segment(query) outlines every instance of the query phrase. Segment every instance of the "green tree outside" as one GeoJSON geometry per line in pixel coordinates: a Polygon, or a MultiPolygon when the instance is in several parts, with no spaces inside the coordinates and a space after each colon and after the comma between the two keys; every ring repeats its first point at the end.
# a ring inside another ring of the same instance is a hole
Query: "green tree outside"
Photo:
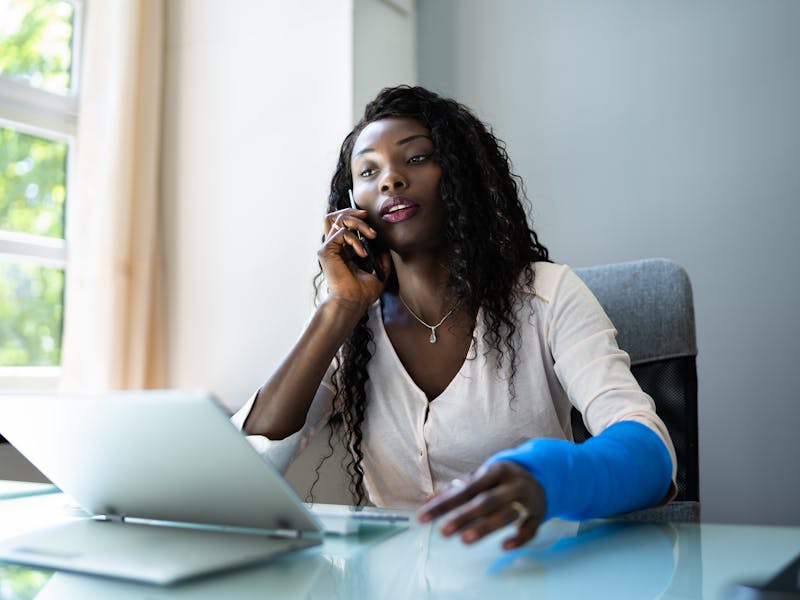
{"type": "Polygon", "coordinates": [[[0,130],[0,229],[10,231],[59,238],[64,238],[64,214],[66,194],[66,173],[67,143],[21,133],[3,126],[0,130]]]}
{"type": "MultiPolygon", "coordinates": [[[[0,124],[0,231],[64,239],[68,145],[63,140],[21,132],[7,121],[0,124]]],[[[64,269],[34,263],[21,257],[0,256],[0,366],[43,366],[60,364],[61,337],[63,313],[64,269]]],[[[65,93],[70,87],[74,7],[67,2],[50,0],[9,0],[0,9],[0,77],[58,93],[65,93]]]]}
{"type": "Polygon", "coordinates": [[[50,90],[63,92],[69,88],[71,67],[73,22],[74,10],[71,4],[62,1],[46,0],[9,0],[0,14],[0,76],[8,77],[50,90]]]}

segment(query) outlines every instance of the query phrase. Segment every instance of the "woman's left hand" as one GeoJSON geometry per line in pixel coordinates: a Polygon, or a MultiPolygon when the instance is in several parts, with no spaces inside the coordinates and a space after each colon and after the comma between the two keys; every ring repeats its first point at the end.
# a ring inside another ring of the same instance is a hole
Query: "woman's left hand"
{"type": "Polygon", "coordinates": [[[464,481],[455,481],[420,508],[418,515],[419,521],[425,523],[443,515],[448,515],[447,520],[439,527],[443,536],[459,534],[464,543],[473,543],[508,524],[517,523],[517,533],[503,541],[502,547],[507,550],[516,548],[526,543],[534,537],[545,512],[545,499],[543,489],[527,470],[513,462],[503,460],[479,469],[464,481]]]}

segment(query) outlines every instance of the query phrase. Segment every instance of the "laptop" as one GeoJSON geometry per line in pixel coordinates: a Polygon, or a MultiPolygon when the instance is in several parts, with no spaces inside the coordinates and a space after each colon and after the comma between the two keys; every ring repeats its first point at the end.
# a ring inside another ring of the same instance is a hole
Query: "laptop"
{"type": "Polygon", "coordinates": [[[280,555],[321,544],[323,528],[320,520],[308,509],[272,464],[255,452],[242,433],[231,424],[225,410],[207,392],[139,391],[89,395],[0,395],[0,433],[57,486],[80,505],[90,516],[0,541],[0,560],[51,569],[95,574],[164,585],[205,574],[263,562],[280,555]]]}

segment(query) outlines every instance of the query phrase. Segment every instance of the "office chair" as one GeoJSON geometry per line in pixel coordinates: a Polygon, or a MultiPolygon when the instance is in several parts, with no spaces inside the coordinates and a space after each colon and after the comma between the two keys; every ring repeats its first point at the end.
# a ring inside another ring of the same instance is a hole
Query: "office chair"
{"type": "MultiPolygon", "coordinates": [[[[576,274],[584,281],[598,299],[617,330],[619,346],[630,355],[632,372],[644,391],[654,399],[657,413],[665,423],[675,447],[677,458],[677,500],[699,502],[699,479],[695,321],[691,285],[686,271],[674,261],[663,259],[647,259],[636,261],[575,269],[576,274]]],[[[589,435],[577,410],[573,408],[572,415],[573,434],[576,442],[584,441],[589,435]]]]}

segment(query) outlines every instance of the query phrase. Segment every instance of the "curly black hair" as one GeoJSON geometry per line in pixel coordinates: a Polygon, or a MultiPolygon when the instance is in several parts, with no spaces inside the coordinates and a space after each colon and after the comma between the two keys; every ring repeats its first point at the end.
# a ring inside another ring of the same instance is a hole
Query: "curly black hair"
{"type": "MultiPolygon", "coordinates": [[[[519,300],[515,290],[521,285],[533,286],[533,262],[550,260],[548,251],[528,224],[525,207],[527,200],[521,179],[514,174],[503,142],[465,106],[421,87],[400,86],[384,89],[367,105],[363,116],[343,141],[328,198],[327,213],[349,206],[348,190],[352,187],[351,156],[355,140],[366,125],[378,120],[395,117],[414,118],[429,129],[434,147],[434,160],[441,166],[440,196],[445,210],[444,239],[449,249],[448,286],[468,314],[476,314],[481,307],[485,325],[485,342],[495,351],[498,368],[507,353],[511,363],[510,391],[512,399],[516,362],[514,306],[519,300]]],[[[333,432],[343,430],[346,445],[350,451],[345,466],[350,478],[350,490],[356,504],[364,503],[362,429],[367,407],[365,385],[368,379],[367,365],[373,354],[373,337],[365,314],[341,349],[332,381],[336,391],[330,425],[329,445],[332,449],[333,432]]],[[[396,292],[398,287],[396,277],[390,276],[386,290],[396,292]]],[[[315,279],[315,289],[318,295],[322,279],[320,273],[315,279]]]]}

